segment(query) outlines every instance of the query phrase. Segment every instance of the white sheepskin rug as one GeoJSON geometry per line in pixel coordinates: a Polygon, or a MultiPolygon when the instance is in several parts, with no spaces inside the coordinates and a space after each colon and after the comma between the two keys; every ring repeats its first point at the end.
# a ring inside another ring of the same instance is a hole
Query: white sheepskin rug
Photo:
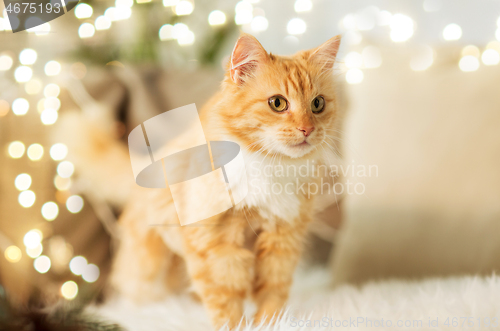
{"type": "MultiPolygon", "coordinates": [[[[491,330],[500,330],[500,277],[493,275],[489,277],[467,276],[448,278],[435,278],[417,281],[392,280],[369,283],[359,287],[346,285],[332,289],[329,285],[331,276],[323,269],[297,271],[286,314],[273,326],[258,326],[242,325],[237,331],[279,331],[292,330],[296,331],[345,330],[491,330]]],[[[111,301],[102,306],[90,308],[92,312],[97,314],[109,321],[116,322],[131,331],[212,331],[203,306],[187,295],[167,298],[161,302],[138,306],[123,300],[111,301]]],[[[256,308],[249,305],[247,310],[250,315],[256,308]]]]}

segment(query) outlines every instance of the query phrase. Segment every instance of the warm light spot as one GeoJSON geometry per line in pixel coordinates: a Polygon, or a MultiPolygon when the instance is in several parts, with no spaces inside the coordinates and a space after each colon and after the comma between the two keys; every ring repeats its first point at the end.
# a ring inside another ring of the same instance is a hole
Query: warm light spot
{"type": "Polygon", "coordinates": [[[41,159],[44,153],[44,150],[42,145],[38,144],[33,144],[28,147],[27,154],[28,158],[33,161],[37,161],[41,159]]]}
{"type": "Polygon", "coordinates": [[[56,110],[59,110],[61,103],[59,99],[55,97],[49,97],[44,100],[44,109],[49,108],[56,110]]]}
{"type": "Polygon", "coordinates": [[[74,165],[69,161],[64,161],[60,163],[57,168],[57,172],[59,175],[60,176],[64,178],[68,178],[71,177],[74,171],[74,165]]]}
{"type": "Polygon", "coordinates": [[[61,143],[57,143],[53,145],[50,150],[50,155],[53,160],[58,161],[62,160],[67,156],[68,150],[67,146],[65,144],[61,143]]]}
{"type": "Polygon", "coordinates": [[[364,67],[369,68],[377,68],[381,66],[382,62],[382,58],[380,50],[377,47],[373,46],[367,46],[362,50],[362,55],[364,67]]]}
{"type": "Polygon", "coordinates": [[[78,276],[82,274],[87,266],[87,260],[82,256],[77,256],[73,258],[72,258],[69,264],[70,271],[74,274],[78,276]]]}
{"type": "Polygon", "coordinates": [[[352,30],[356,28],[356,18],[354,14],[347,14],[341,21],[341,23],[342,27],[346,30],[352,30]]]}
{"type": "Polygon", "coordinates": [[[305,32],[307,27],[305,21],[299,18],[293,18],[288,22],[287,27],[287,32],[292,35],[297,35],[302,34],[305,32]]]}
{"type": "Polygon", "coordinates": [[[81,211],[83,207],[84,203],[83,199],[79,196],[78,195],[74,195],[72,196],[71,196],[67,199],[66,204],[67,209],[72,213],[77,213],[81,211]]]}
{"type": "Polygon", "coordinates": [[[27,30],[33,33],[34,31],[37,36],[41,36],[46,35],[51,31],[51,27],[49,23],[47,22],[40,25],[34,27],[30,29],[27,30]]]}
{"type": "Polygon", "coordinates": [[[166,24],[162,26],[159,31],[159,36],[160,40],[164,41],[165,40],[170,40],[174,39],[173,30],[173,26],[169,24],[166,24]]]}
{"type": "Polygon", "coordinates": [[[18,98],[14,100],[12,104],[12,110],[14,114],[18,116],[22,116],[26,114],[28,111],[30,106],[28,101],[26,99],[22,98],[18,98]]]}
{"type": "Polygon", "coordinates": [[[44,102],[45,104],[45,98],[43,98],[39,100],[37,104],[37,110],[40,115],[45,109],[44,102]]]}
{"type": "Polygon", "coordinates": [[[4,100],[0,99],[0,117],[6,116],[9,111],[10,107],[8,102],[4,100]]]}
{"type": "Polygon", "coordinates": [[[49,257],[48,256],[42,255],[35,259],[34,263],[34,267],[36,271],[43,274],[49,271],[49,270],[51,266],[51,261],[49,257]]]}
{"type": "Polygon", "coordinates": [[[177,39],[178,44],[183,46],[184,45],[189,45],[193,44],[195,40],[195,36],[193,32],[189,30],[188,31],[178,38],[177,39]]]}
{"type": "Polygon", "coordinates": [[[57,218],[59,211],[58,205],[54,202],[46,202],[42,207],[41,211],[43,218],[47,220],[48,221],[52,221],[56,218],[57,218]]]}
{"type": "Polygon", "coordinates": [[[235,7],[235,22],[237,25],[241,25],[251,23],[251,22],[253,18],[253,7],[251,3],[247,1],[244,0],[237,3],[235,7]]]}
{"type": "Polygon", "coordinates": [[[24,245],[28,248],[36,248],[41,242],[43,238],[42,232],[36,229],[34,229],[27,232],[24,237],[23,240],[24,245]]]}
{"type": "Polygon", "coordinates": [[[302,12],[310,11],[312,8],[312,1],[310,0],[296,0],[294,5],[294,9],[297,13],[302,12]]]}
{"type": "Polygon", "coordinates": [[[95,26],[96,30],[106,30],[110,28],[112,23],[111,24],[111,20],[110,20],[104,16],[100,16],[96,18],[95,22],[95,26]]]}
{"type": "Polygon", "coordinates": [[[45,66],[44,70],[47,76],[55,76],[59,74],[61,70],[61,66],[59,62],[55,61],[49,61],[45,66]]]}
{"type": "Polygon", "coordinates": [[[27,208],[31,207],[34,203],[36,199],[36,196],[34,192],[30,190],[26,190],[21,192],[18,197],[18,201],[22,207],[27,208]]]}
{"type": "Polygon", "coordinates": [[[34,95],[40,92],[40,91],[42,87],[42,83],[40,80],[36,79],[33,79],[31,80],[25,84],[25,89],[26,93],[31,94],[29,95],[34,95]]]}
{"type": "Polygon", "coordinates": [[[362,40],[362,36],[359,32],[351,30],[348,30],[348,31],[344,33],[343,40],[346,44],[352,45],[356,45],[360,44],[362,40]]]}
{"type": "Polygon", "coordinates": [[[453,24],[449,24],[444,28],[443,33],[443,38],[446,40],[457,40],[461,38],[462,34],[462,30],[460,26],[458,24],[452,23],[453,24]]]}
{"type": "Polygon", "coordinates": [[[493,42],[488,43],[486,49],[491,49],[496,50],[499,54],[500,52],[500,42],[496,41],[491,41],[493,42]]]}
{"type": "Polygon", "coordinates": [[[466,72],[470,72],[475,71],[479,68],[479,60],[475,56],[469,55],[468,56],[464,56],[460,61],[459,63],[459,67],[462,71],[466,72]]]}
{"type": "Polygon", "coordinates": [[[79,28],[78,33],[80,38],[84,39],[93,37],[95,33],[95,27],[90,23],[83,23],[79,28]]]}
{"type": "Polygon", "coordinates": [[[395,42],[402,42],[407,40],[413,36],[414,30],[414,25],[413,20],[409,17],[403,14],[399,14],[392,15],[390,25],[391,31],[390,36],[391,40],[395,42]]]}
{"type": "Polygon", "coordinates": [[[100,273],[98,266],[94,264],[89,264],[85,266],[82,273],[82,277],[86,282],[91,283],[95,282],[99,277],[100,273]]]}
{"type": "Polygon", "coordinates": [[[0,55],[0,71],[6,71],[10,69],[12,67],[13,63],[13,59],[8,55],[0,55]]]}
{"type": "Polygon", "coordinates": [[[81,3],[77,5],[74,10],[75,16],[79,19],[90,18],[93,14],[93,8],[89,5],[85,3],[81,3]]]}
{"type": "Polygon", "coordinates": [[[15,186],[19,191],[23,191],[28,190],[32,183],[32,179],[30,175],[25,173],[18,175],[15,180],[15,186]]]}
{"type": "Polygon", "coordinates": [[[10,143],[8,149],[9,156],[15,159],[22,157],[25,151],[25,145],[21,142],[19,141],[15,141],[10,143]]]}
{"type": "Polygon", "coordinates": [[[357,12],[355,16],[357,29],[366,31],[374,28],[377,22],[376,20],[379,12],[380,11],[377,7],[373,6],[369,6],[357,12]]]}
{"type": "Polygon", "coordinates": [[[358,68],[351,68],[353,69],[349,69],[346,74],[346,81],[350,84],[357,84],[362,82],[364,78],[364,75],[362,71],[358,68]]]}
{"type": "Polygon", "coordinates": [[[54,109],[50,109],[50,108],[42,111],[41,116],[41,120],[44,125],[51,125],[53,124],[57,121],[58,117],[58,112],[54,109]]]}
{"type": "Polygon", "coordinates": [[[488,49],[484,51],[481,57],[482,61],[485,65],[489,65],[489,66],[493,65],[497,65],[500,61],[500,55],[496,50],[492,49],[488,49]]]}
{"type": "Polygon", "coordinates": [[[58,175],[56,175],[54,179],[54,185],[58,190],[62,191],[67,190],[70,188],[71,184],[71,179],[69,178],[65,178],[61,177],[58,175]]]}
{"type": "Polygon", "coordinates": [[[265,17],[261,16],[258,16],[254,17],[251,23],[251,27],[252,31],[257,32],[259,32],[267,30],[268,26],[268,21],[265,17]]]}
{"type": "Polygon", "coordinates": [[[130,8],[134,5],[134,1],[132,0],[115,0],[115,7],[117,8],[122,7],[126,7],[130,8]]]}
{"type": "Polygon", "coordinates": [[[470,55],[475,57],[479,58],[481,53],[480,52],[479,48],[473,45],[468,45],[462,49],[461,54],[462,57],[470,55]]]}
{"type": "Polygon", "coordinates": [[[363,59],[361,54],[357,52],[353,51],[354,52],[349,52],[345,57],[344,61],[347,68],[360,68],[363,64],[363,59]]]}
{"type": "Polygon", "coordinates": [[[26,252],[28,256],[32,258],[36,258],[40,256],[43,251],[43,247],[42,244],[40,244],[34,248],[26,248],[26,252]]]}
{"type": "Polygon", "coordinates": [[[73,281],[66,281],[61,287],[61,293],[64,298],[68,300],[73,300],[78,294],[78,285],[73,281]]]}
{"type": "Polygon", "coordinates": [[[22,256],[22,251],[16,246],[12,245],[12,246],[7,247],[4,253],[4,255],[8,262],[15,263],[19,262],[21,260],[22,256]]]}
{"type": "Polygon", "coordinates": [[[44,96],[47,98],[56,98],[59,96],[60,92],[60,87],[56,84],[50,83],[52,84],[48,84],[44,89],[44,96]]]}
{"type": "Polygon", "coordinates": [[[15,80],[20,83],[24,83],[29,81],[32,77],[33,73],[32,69],[26,66],[21,66],[17,68],[16,69],[14,73],[15,80]]]}
{"type": "Polygon", "coordinates": [[[412,56],[410,62],[410,66],[412,70],[417,71],[422,71],[427,69],[433,64],[434,58],[434,52],[432,48],[428,46],[424,46],[416,50],[412,56]]]}
{"type": "Polygon", "coordinates": [[[105,18],[112,22],[115,21],[116,15],[116,9],[115,7],[111,7],[107,9],[106,9],[104,13],[105,18]]]}
{"type": "Polygon", "coordinates": [[[35,50],[31,49],[24,49],[24,50],[20,52],[19,59],[22,65],[31,65],[35,63],[37,59],[37,53],[35,50]]]}
{"type": "Polygon", "coordinates": [[[213,10],[209,15],[208,20],[210,25],[214,26],[218,25],[222,25],[226,23],[226,17],[225,13],[219,10],[213,10]]]}
{"type": "Polygon", "coordinates": [[[194,8],[193,4],[189,1],[185,0],[181,0],[175,7],[175,11],[176,15],[181,16],[188,15],[192,13],[194,9],[194,8]]]}

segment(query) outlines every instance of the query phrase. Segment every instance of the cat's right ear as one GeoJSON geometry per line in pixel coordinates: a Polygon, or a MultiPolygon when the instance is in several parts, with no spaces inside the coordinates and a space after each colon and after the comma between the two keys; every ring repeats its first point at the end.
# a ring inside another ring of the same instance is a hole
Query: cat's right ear
{"type": "Polygon", "coordinates": [[[248,34],[242,34],[237,41],[232,53],[229,64],[229,73],[232,81],[237,84],[242,84],[247,78],[251,77],[255,70],[267,60],[268,56],[265,50],[255,37],[248,34]]]}

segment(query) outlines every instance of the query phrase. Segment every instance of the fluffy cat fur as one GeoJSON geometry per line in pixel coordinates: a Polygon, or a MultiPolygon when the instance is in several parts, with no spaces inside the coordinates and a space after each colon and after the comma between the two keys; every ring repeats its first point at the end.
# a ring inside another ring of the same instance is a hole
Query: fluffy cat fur
{"type": "Polygon", "coordinates": [[[239,324],[243,315],[243,301],[251,295],[258,306],[254,322],[269,321],[278,314],[287,300],[293,272],[299,259],[308,225],[311,221],[315,196],[294,190],[294,194],[282,193],[263,193],[263,186],[273,183],[294,186],[318,181],[317,177],[274,176],[273,169],[268,176],[251,172],[248,165],[255,161],[260,167],[277,165],[310,166],[311,162],[324,163],[335,152],[332,145],[339,116],[332,70],[340,43],[340,37],[336,36],[315,49],[302,51],[292,56],[278,56],[267,53],[254,37],[243,33],[236,43],[220,90],[201,110],[202,125],[208,140],[227,140],[236,142],[242,147],[249,180],[249,192],[245,200],[228,211],[189,226],[178,226],[175,208],[168,189],[149,190],[137,188],[120,219],[121,244],[114,263],[111,283],[118,292],[138,301],[160,298],[169,293],[191,287],[204,304],[214,327],[218,328],[226,325],[232,328],[239,324]],[[267,99],[277,95],[283,96],[288,102],[288,108],[281,112],[272,111],[267,99]],[[324,111],[318,114],[312,113],[311,102],[317,96],[323,96],[325,102],[324,111]]]}

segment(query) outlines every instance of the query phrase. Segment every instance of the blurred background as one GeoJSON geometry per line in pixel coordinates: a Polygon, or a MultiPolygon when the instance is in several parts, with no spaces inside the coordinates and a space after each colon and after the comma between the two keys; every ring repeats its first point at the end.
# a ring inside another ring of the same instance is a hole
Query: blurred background
{"type": "MultiPolygon", "coordinates": [[[[0,111],[0,294],[6,290],[15,301],[24,302],[36,291],[49,297],[68,299],[94,297],[102,288],[111,263],[113,225],[134,182],[130,169],[119,170],[130,177],[100,178],[99,167],[112,166],[114,152],[88,150],[87,137],[72,125],[79,122],[125,143],[128,132],[141,122],[165,110],[195,102],[199,107],[217,90],[224,73],[224,65],[241,30],[255,35],[269,52],[287,54],[317,46],[338,33],[344,36],[335,75],[350,112],[346,125],[346,159],[379,166],[380,177],[359,180],[366,185],[366,195],[346,198],[345,234],[341,234],[332,258],[333,278],[346,281],[392,276],[411,276],[463,272],[489,272],[497,269],[499,248],[493,230],[498,230],[498,133],[500,38],[500,0],[378,0],[374,1],[280,0],[207,1],[191,0],[83,0],[69,13],[32,29],[13,34],[4,6],[0,3],[0,111]],[[476,222],[476,209],[481,208],[483,222],[476,222]],[[460,229],[451,237],[447,236],[450,229],[460,229]],[[467,234],[476,233],[472,242],[467,234]]],[[[334,240],[335,232],[323,231],[323,236],[334,240]]],[[[325,244],[323,255],[331,253],[325,244]]]]}

